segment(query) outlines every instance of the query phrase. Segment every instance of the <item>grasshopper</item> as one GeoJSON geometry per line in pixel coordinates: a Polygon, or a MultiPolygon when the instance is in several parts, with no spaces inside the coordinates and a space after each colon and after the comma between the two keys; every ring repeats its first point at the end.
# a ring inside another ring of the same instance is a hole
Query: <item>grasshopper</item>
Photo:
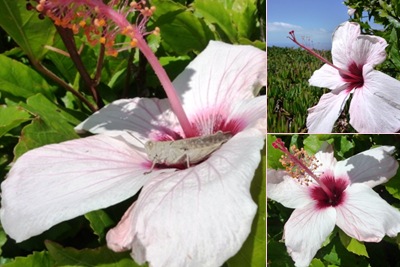
{"type": "Polygon", "coordinates": [[[149,158],[153,163],[149,173],[151,172],[156,164],[164,164],[169,165],[182,164],[186,163],[187,168],[192,164],[200,162],[208,157],[212,153],[218,149],[222,144],[226,142],[232,137],[232,133],[219,131],[217,133],[209,135],[184,139],[173,141],[147,141],[145,144],[145,150],[149,158]]]}

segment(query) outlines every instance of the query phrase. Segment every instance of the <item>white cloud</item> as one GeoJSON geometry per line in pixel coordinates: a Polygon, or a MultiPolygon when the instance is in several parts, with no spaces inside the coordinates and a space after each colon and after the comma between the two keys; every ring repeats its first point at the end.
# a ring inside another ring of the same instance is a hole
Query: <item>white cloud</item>
{"type": "Polygon", "coordinates": [[[267,31],[276,32],[280,31],[284,31],[286,32],[292,30],[301,30],[303,29],[301,26],[288,23],[282,22],[268,22],[267,27],[267,31]]]}

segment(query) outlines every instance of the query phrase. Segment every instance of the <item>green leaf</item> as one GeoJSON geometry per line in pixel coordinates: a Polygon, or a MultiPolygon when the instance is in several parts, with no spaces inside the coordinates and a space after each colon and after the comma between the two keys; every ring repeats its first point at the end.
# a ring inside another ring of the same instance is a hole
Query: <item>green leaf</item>
{"type": "Polygon", "coordinates": [[[90,222],[90,225],[96,235],[98,235],[100,241],[104,240],[107,229],[114,224],[113,220],[109,217],[107,213],[102,210],[96,210],[98,211],[93,211],[85,214],[85,218],[90,222]]]}
{"type": "Polygon", "coordinates": [[[56,262],[56,266],[82,266],[115,267],[135,267],[142,266],[135,263],[130,256],[128,252],[120,253],[116,253],[110,250],[106,247],[101,247],[94,249],[88,249],[78,250],[74,248],[65,248],[58,244],[50,241],[45,241],[46,248],[47,248],[52,259],[56,262]]]}
{"type": "Polygon", "coordinates": [[[222,40],[231,42],[232,43],[238,43],[239,38],[246,38],[250,39],[256,27],[256,1],[252,0],[229,1],[221,0],[198,0],[193,3],[196,13],[203,17],[210,24],[214,25],[222,40]]]}
{"type": "Polygon", "coordinates": [[[215,39],[213,34],[205,22],[197,17],[188,9],[184,6],[178,3],[176,3],[170,0],[152,0],[151,4],[157,7],[156,11],[153,16],[155,20],[154,25],[159,27],[161,31],[161,35],[162,43],[165,49],[179,54],[185,54],[192,51],[199,52],[203,50],[211,39],[215,39]]]}
{"type": "Polygon", "coordinates": [[[346,235],[343,231],[339,231],[339,234],[340,240],[344,247],[349,251],[357,255],[364,256],[368,257],[368,253],[364,244],[361,242],[357,240],[346,235]]]}
{"type": "Polygon", "coordinates": [[[47,144],[56,143],[76,138],[78,137],[73,128],[80,122],[80,120],[68,113],[46,98],[42,95],[38,94],[27,99],[27,104],[21,104],[23,107],[35,116],[31,123],[23,128],[19,142],[15,148],[15,156],[18,157],[27,151],[34,148],[42,146],[47,144]]]}
{"type": "Polygon", "coordinates": [[[33,254],[26,257],[16,257],[14,261],[13,261],[0,266],[4,267],[50,267],[54,266],[54,263],[49,256],[50,255],[46,252],[33,252],[33,254]]]}
{"type": "Polygon", "coordinates": [[[47,51],[44,47],[44,45],[51,45],[56,30],[52,22],[48,19],[42,20],[38,18],[38,14],[35,10],[31,11],[26,10],[26,1],[20,1],[0,0],[0,26],[7,32],[29,57],[32,60],[40,61],[47,51]]]}
{"type": "Polygon", "coordinates": [[[16,97],[20,97],[27,98],[34,95],[38,93],[42,93],[50,99],[54,99],[54,95],[53,95],[55,88],[50,87],[44,78],[35,71],[34,70],[19,62],[2,55],[0,55],[0,92],[4,92],[12,95],[16,97]]]}
{"type": "Polygon", "coordinates": [[[256,171],[251,187],[251,194],[258,207],[258,211],[253,222],[251,232],[249,236],[238,253],[227,262],[228,266],[233,267],[250,266],[254,267],[259,266],[265,266],[266,258],[266,182],[266,151],[265,147],[262,151],[261,163],[256,171]]]}
{"type": "Polygon", "coordinates": [[[347,136],[340,136],[340,150],[339,147],[335,147],[338,155],[344,159],[347,152],[351,151],[355,146],[354,142],[353,140],[349,140],[348,141],[347,136]]]}
{"type": "Polygon", "coordinates": [[[2,136],[10,130],[18,126],[22,123],[27,121],[30,120],[30,114],[23,109],[17,106],[9,106],[1,105],[0,108],[0,137],[2,136]]]}
{"type": "Polygon", "coordinates": [[[305,138],[303,142],[304,148],[310,155],[313,155],[320,150],[324,142],[332,143],[333,141],[332,136],[330,135],[310,135],[306,138],[305,138]]]}
{"type": "Polygon", "coordinates": [[[2,252],[1,247],[6,243],[7,239],[7,238],[6,234],[1,225],[0,226],[0,255],[2,255],[2,252]]]}
{"type": "Polygon", "coordinates": [[[277,139],[275,136],[271,135],[267,135],[267,166],[268,168],[277,169],[282,169],[282,165],[279,160],[283,154],[279,149],[275,149],[272,145],[273,142],[277,139]]]}
{"type": "Polygon", "coordinates": [[[309,267],[325,267],[325,266],[321,260],[319,259],[314,258],[311,262],[309,267]]]}

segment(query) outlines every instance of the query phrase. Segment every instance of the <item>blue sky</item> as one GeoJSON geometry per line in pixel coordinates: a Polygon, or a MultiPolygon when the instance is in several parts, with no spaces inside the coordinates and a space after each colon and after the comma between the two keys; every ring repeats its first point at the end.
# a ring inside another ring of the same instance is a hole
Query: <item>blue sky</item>
{"type": "Polygon", "coordinates": [[[308,46],[319,49],[331,49],[331,37],[333,32],[339,24],[349,19],[347,12],[347,8],[341,0],[267,0],[267,32],[268,38],[267,40],[268,46],[276,45],[277,46],[295,46],[287,37],[289,31],[294,30],[296,35],[297,39],[308,46]]]}

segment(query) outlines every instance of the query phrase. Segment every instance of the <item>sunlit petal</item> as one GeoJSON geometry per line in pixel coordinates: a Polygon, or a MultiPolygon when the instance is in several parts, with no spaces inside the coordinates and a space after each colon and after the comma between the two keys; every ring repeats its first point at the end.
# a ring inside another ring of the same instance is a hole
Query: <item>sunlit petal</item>
{"type": "Polygon", "coordinates": [[[348,235],[357,239],[357,240],[371,242],[378,242],[386,235],[394,238],[400,230],[400,212],[395,208],[391,206],[385,201],[374,191],[366,185],[362,184],[351,184],[346,191],[347,197],[345,204],[337,207],[337,225],[348,235]]]}
{"type": "Polygon", "coordinates": [[[252,46],[244,45],[238,45],[232,46],[221,42],[211,41],[204,51],[197,56],[173,82],[178,92],[182,95],[183,105],[188,117],[193,118],[210,114],[214,114],[215,118],[209,121],[210,126],[214,124],[213,120],[218,119],[217,114],[223,117],[229,116],[229,110],[239,102],[249,98],[253,98],[259,91],[261,87],[266,85],[266,52],[252,46]]]}
{"type": "Polygon", "coordinates": [[[297,267],[308,267],[316,252],[321,248],[322,244],[335,227],[336,213],[335,209],[331,207],[325,209],[317,210],[313,202],[306,207],[294,210],[284,228],[284,237],[288,252],[294,261],[297,267]]]}
{"type": "Polygon", "coordinates": [[[167,99],[161,99],[134,98],[132,99],[124,99],[115,101],[111,103],[92,115],[76,127],[75,130],[79,132],[83,132],[88,131],[92,133],[103,133],[112,135],[112,131],[131,131],[136,137],[146,141],[150,133],[158,131],[165,132],[171,131],[175,128],[176,132],[181,132],[181,129],[174,113],[171,111],[169,103],[167,99]]]}
{"type": "Polygon", "coordinates": [[[319,69],[315,71],[309,80],[310,85],[320,87],[325,87],[335,91],[335,93],[337,93],[347,88],[347,83],[340,77],[339,72],[338,70],[327,64],[325,64],[319,69]]]}
{"type": "Polygon", "coordinates": [[[398,132],[400,129],[400,81],[397,80],[381,72],[374,70],[372,70],[370,66],[365,66],[363,71],[365,79],[364,86],[354,92],[350,106],[350,123],[358,132],[365,133],[389,133],[398,132]]]}
{"type": "Polygon", "coordinates": [[[273,200],[277,201],[286,207],[291,208],[301,208],[306,206],[313,201],[309,195],[307,186],[300,186],[298,182],[294,179],[289,176],[285,171],[279,170],[267,169],[267,197],[273,200]]]}
{"type": "MultiPolygon", "coordinates": [[[[151,180],[143,189],[129,218],[134,226],[135,234],[132,246],[132,255],[139,264],[146,261],[155,266],[220,266],[230,257],[237,253],[250,231],[251,224],[257,208],[250,195],[249,188],[254,172],[260,161],[260,149],[262,148],[264,135],[254,129],[242,132],[236,135],[211,156],[208,160],[196,166],[170,174],[160,175],[151,180]],[[246,159],[238,151],[247,150],[246,159]]],[[[124,231],[123,226],[117,226],[116,231],[124,231]]]]}
{"type": "Polygon", "coordinates": [[[3,227],[10,236],[18,242],[22,241],[30,237],[41,233],[57,223],[76,217],[90,211],[107,207],[122,201],[134,195],[143,185],[149,179],[156,175],[156,172],[147,175],[143,173],[149,170],[149,163],[144,153],[137,150],[118,139],[102,135],[69,141],[59,144],[49,145],[29,151],[20,157],[13,166],[6,179],[2,184],[2,198],[1,219],[3,227]]]}
{"type": "Polygon", "coordinates": [[[323,95],[316,106],[308,109],[307,126],[308,132],[313,133],[322,133],[331,132],[334,124],[344,107],[344,105],[349,96],[349,95],[346,91],[342,91],[338,94],[328,93],[323,95]]]}

